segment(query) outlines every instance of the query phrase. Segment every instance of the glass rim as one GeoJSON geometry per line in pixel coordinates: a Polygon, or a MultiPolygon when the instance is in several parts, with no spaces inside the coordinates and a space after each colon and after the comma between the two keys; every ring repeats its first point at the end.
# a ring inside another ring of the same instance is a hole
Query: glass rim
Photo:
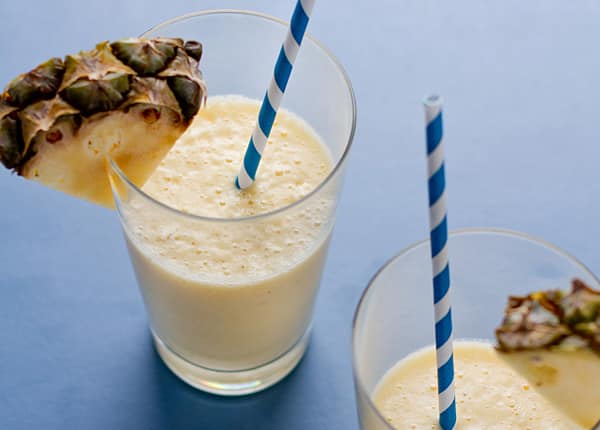
{"type": "MultiPolygon", "coordinates": [[[[361,395],[365,397],[369,408],[374,411],[379,420],[385,425],[388,430],[398,430],[391,426],[374,403],[372,399],[371,394],[366,388],[358,369],[358,363],[356,347],[357,327],[357,321],[365,302],[366,298],[374,287],[375,283],[381,274],[388,269],[391,265],[416,249],[428,243],[431,239],[427,238],[413,243],[406,247],[386,261],[375,273],[370,279],[362,293],[356,306],[352,321],[351,347],[352,349],[352,370],[357,392],[361,395]]],[[[492,227],[468,227],[449,231],[449,237],[463,236],[468,235],[494,235],[523,240],[530,242],[552,251],[565,258],[588,274],[597,284],[600,284],[600,279],[583,263],[580,260],[561,248],[546,240],[527,233],[509,229],[492,227]]]]}
{"type": "MultiPolygon", "coordinates": [[[[110,167],[128,187],[133,189],[147,201],[171,213],[191,220],[218,223],[232,223],[262,220],[286,212],[300,205],[309,200],[327,185],[337,174],[346,160],[353,143],[356,128],[357,110],[355,93],[348,75],[338,59],[334,56],[330,50],[308,32],[304,36],[311,41],[331,61],[342,77],[350,95],[351,121],[350,131],[343,151],[339,159],[328,174],[316,187],[303,197],[289,204],[270,211],[250,216],[226,218],[204,216],[183,212],[156,199],[145,192],[130,180],[128,176],[123,172],[114,160],[108,159],[110,167]]],[[[289,23],[280,19],[263,13],[245,10],[227,9],[212,9],[201,11],[193,12],[166,20],[152,27],[144,32],[140,37],[145,37],[149,33],[186,20],[199,17],[215,15],[232,15],[249,16],[287,27],[289,23]]]]}

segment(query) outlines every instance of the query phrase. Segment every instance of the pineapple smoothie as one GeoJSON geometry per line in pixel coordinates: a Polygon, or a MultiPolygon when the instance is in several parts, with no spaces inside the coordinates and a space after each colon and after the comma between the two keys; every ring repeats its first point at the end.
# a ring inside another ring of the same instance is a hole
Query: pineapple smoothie
{"type": "MultiPolygon", "coordinates": [[[[457,429],[466,430],[475,429],[572,430],[580,428],[555,409],[537,390],[536,385],[515,371],[490,344],[474,341],[457,341],[454,346],[455,368],[455,385],[458,423],[457,429]]],[[[431,347],[417,352],[401,361],[385,374],[373,393],[374,403],[384,417],[395,429],[438,429],[438,415],[435,352],[431,347]]]]}
{"type": "Polygon", "coordinates": [[[279,357],[299,342],[308,331],[332,227],[335,196],[330,193],[319,194],[292,209],[238,222],[233,220],[271,212],[296,202],[316,188],[332,170],[332,159],[328,150],[308,124],[290,112],[280,109],[259,170],[259,180],[248,190],[238,191],[233,184],[246,146],[255,124],[260,102],[239,96],[217,96],[208,99],[206,107],[200,111],[189,130],[180,138],[143,187],[143,191],[157,200],[184,213],[177,213],[165,208],[156,211],[145,197],[138,195],[122,208],[127,242],[154,333],[167,348],[193,365],[220,371],[237,371],[255,368],[279,357]],[[185,213],[209,218],[186,217],[185,213]]]}

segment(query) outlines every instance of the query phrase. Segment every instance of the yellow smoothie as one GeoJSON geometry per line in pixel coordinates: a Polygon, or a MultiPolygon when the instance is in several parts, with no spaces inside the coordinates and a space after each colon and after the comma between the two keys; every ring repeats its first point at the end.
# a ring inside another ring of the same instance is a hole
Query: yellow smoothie
{"type": "Polygon", "coordinates": [[[154,332],[170,349],[194,364],[217,370],[243,370],[262,365],[288,351],[308,329],[332,227],[335,198],[331,193],[320,193],[291,210],[244,222],[229,222],[232,218],[249,217],[273,211],[297,201],[315,189],[333,169],[330,152],[309,125],[287,110],[279,110],[258,174],[259,178],[250,189],[241,192],[232,185],[257,118],[259,102],[238,96],[209,97],[205,110],[201,110],[190,129],[183,135],[144,186],[143,191],[166,205],[190,214],[222,219],[218,221],[176,215],[168,210],[145,210],[146,200],[137,195],[125,208],[125,232],[132,259],[154,332]]]}
{"type": "MultiPolygon", "coordinates": [[[[465,430],[485,429],[490,430],[510,429],[529,430],[572,430],[580,428],[559,412],[537,391],[532,382],[519,374],[501,358],[499,353],[490,344],[472,341],[457,341],[454,346],[455,368],[455,384],[458,421],[456,429],[465,430]]],[[[403,360],[387,372],[374,391],[373,400],[385,419],[396,429],[439,429],[438,416],[435,352],[432,347],[417,352],[403,360]]]]}

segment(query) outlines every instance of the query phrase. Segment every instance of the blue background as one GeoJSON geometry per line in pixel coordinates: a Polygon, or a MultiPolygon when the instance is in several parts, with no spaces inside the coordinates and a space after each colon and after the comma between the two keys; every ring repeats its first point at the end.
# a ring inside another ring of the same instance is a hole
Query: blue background
{"type": "MultiPolygon", "coordinates": [[[[358,128],[317,310],[313,338],[305,359],[287,379],[261,394],[228,400],[197,392],[170,374],[153,351],[143,308],[115,214],[0,171],[0,429],[357,429],[350,358],[350,322],[358,297],[375,270],[398,250],[427,235],[427,218],[422,97],[431,91],[439,91],[445,99],[449,227],[496,226],[521,230],[542,237],[568,250],[598,272],[600,139],[598,115],[600,60],[598,53],[600,6],[596,1],[505,0],[488,3],[477,0],[362,1],[322,0],[316,4],[309,31],[332,49],[346,67],[355,87],[359,112],[358,128]]],[[[289,19],[293,1],[86,0],[0,1],[0,82],[4,83],[47,58],[92,47],[99,40],[138,35],[155,23],[184,13],[207,8],[247,8],[289,19]]]]}

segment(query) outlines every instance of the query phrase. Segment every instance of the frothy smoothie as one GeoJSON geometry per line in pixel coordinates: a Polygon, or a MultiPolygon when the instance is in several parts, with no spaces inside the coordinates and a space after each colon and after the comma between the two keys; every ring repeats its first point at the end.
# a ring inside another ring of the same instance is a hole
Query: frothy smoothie
{"type": "MultiPolygon", "coordinates": [[[[461,430],[482,429],[490,430],[511,429],[536,430],[573,430],[579,428],[551,406],[544,397],[538,393],[530,381],[521,376],[505,363],[497,351],[489,344],[471,341],[459,341],[454,344],[455,369],[455,383],[458,421],[457,428],[461,430]]],[[[439,429],[435,364],[435,351],[429,348],[418,352],[401,361],[384,376],[374,391],[373,398],[377,407],[392,426],[398,429],[439,429]]]]}
{"type": "Polygon", "coordinates": [[[257,117],[259,102],[238,96],[211,97],[190,128],[179,140],[143,188],[146,193],[168,206],[190,214],[219,219],[206,219],[178,214],[165,208],[158,210],[141,196],[136,196],[123,208],[127,241],[154,333],[174,352],[194,364],[217,370],[243,370],[262,365],[286,352],[304,335],[310,324],[312,309],[320,279],[332,226],[335,197],[326,192],[297,204],[295,208],[267,216],[232,222],[234,218],[251,217],[278,209],[296,202],[316,188],[332,170],[332,161],[328,150],[308,124],[287,110],[279,110],[259,171],[259,180],[248,190],[241,192],[234,187],[233,182],[257,117]]]}

